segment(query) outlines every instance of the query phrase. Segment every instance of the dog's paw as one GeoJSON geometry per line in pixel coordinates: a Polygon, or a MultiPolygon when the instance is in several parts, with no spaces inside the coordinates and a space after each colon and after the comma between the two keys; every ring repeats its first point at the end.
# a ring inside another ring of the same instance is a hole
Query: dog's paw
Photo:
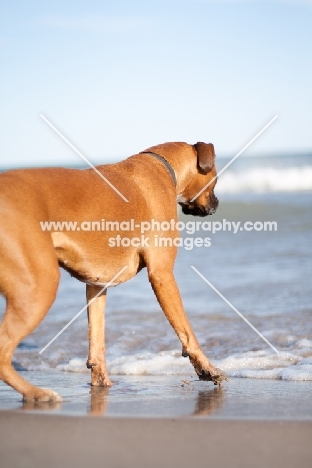
{"type": "Polygon", "coordinates": [[[38,388],[38,389],[30,394],[23,395],[23,401],[26,402],[59,402],[63,401],[62,397],[59,394],[52,390],[48,388],[38,388]]]}
{"type": "Polygon", "coordinates": [[[109,387],[113,386],[113,384],[109,378],[99,377],[98,376],[95,378],[92,377],[91,384],[91,386],[98,387],[109,387]]]}
{"type": "Polygon", "coordinates": [[[200,369],[195,369],[198,376],[200,380],[208,381],[212,381],[215,385],[220,385],[224,381],[228,381],[228,379],[225,373],[220,370],[220,369],[213,367],[213,368],[209,370],[204,369],[198,370],[200,369]]]}
{"type": "Polygon", "coordinates": [[[102,370],[97,368],[97,366],[96,366],[92,368],[91,373],[91,384],[92,386],[101,387],[110,387],[113,385],[110,379],[106,370],[107,369],[102,370]]]}

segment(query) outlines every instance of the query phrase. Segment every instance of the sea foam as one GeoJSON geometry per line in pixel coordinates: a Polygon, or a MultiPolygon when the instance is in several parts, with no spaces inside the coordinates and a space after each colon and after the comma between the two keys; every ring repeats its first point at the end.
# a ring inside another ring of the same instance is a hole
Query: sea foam
{"type": "MultiPolygon", "coordinates": [[[[282,351],[277,354],[268,350],[261,350],[233,354],[222,360],[214,360],[214,364],[226,372],[229,377],[267,379],[276,379],[298,381],[312,381],[312,357],[305,357],[306,351],[300,352],[290,352],[282,351]]],[[[158,353],[138,353],[133,355],[116,357],[112,359],[108,359],[108,370],[111,375],[186,375],[195,377],[194,371],[188,359],[183,358],[179,350],[175,350],[158,353]]],[[[71,372],[88,372],[85,365],[86,359],[80,359],[76,358],[71,360],[66,364],[58,365],[56,369],[71,372]]]]}
{"type": "Polygon", "coordinates": [[[300,192],[312,190],[312,166],[304,166],[302,167],[294,167],[282,168],[268,167],[262,168],[258,167],[253,169],[243,170],[239,172],[232,171],[228,169],[219,177],[216,191],[219,193],[231,194],[249,192],[255,193],[280,192],[300,192]]]}

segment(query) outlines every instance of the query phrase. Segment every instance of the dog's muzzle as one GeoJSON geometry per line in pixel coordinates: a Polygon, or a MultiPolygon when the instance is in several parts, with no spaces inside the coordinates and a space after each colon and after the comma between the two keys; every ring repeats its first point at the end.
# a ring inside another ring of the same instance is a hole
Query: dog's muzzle
{"type": "Polygon", "coordinates": [[[203,217],[214,214],[216,212],[219,202],[218,200],[215,196],[214,198],[211,205],[210,203],[209,206],[201,206],[183,203],[178,203],[180,204],[182,208],[182,212],[187,215],[191,215],[196,216],[203,217]]]}

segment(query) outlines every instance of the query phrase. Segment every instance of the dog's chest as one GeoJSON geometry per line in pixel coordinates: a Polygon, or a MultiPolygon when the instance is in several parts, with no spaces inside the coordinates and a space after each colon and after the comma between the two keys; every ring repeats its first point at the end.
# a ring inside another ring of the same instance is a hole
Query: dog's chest
{"type": "Polygon", "coordinates": [[[144,266],[143,262],[137,249],[121,248],[107,248],[103,242],[91,243],[79,242],[79,239],[72,239],[64,233],[53,233],[52,236],[54,246],[59,264],[75,278],[87,284],[94,285],[101,287],[107,287],[116,286],[130,279],[138,273],[144,266]]]}

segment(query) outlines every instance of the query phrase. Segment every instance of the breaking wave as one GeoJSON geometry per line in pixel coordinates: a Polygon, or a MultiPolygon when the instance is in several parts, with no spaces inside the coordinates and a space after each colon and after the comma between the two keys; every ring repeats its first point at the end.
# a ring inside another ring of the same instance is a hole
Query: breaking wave
{"type": "Polygon", "coordinates": [[[220,175],[216,189],[216,193],[229,194],[253,192],[251,193],[284,192],[297,192],[312,191],[312,166],[303,166],[301,167],[290,167],[286,168],[266,167],[262,168],[258,167],[251,169],[236,172],[229,169],[220,175]]]}

